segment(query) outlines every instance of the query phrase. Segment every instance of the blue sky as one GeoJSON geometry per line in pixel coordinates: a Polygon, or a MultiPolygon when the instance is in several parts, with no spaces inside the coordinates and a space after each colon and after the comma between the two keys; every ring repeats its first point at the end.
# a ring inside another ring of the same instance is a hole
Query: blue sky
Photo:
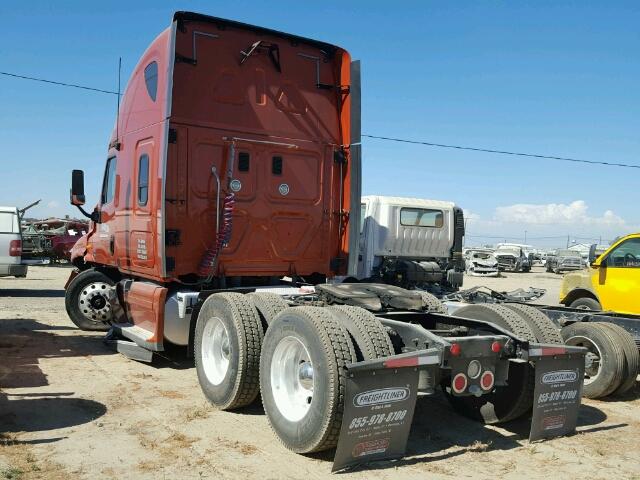
{"type": "MultiPolygon", "coordinates": [[[[124,81],[150,41],[169,24],[173,10],[190,10],[266,26],[342,45],[363,62],[363,132],[370,134],[625,163],[640,164],[640,2],[537,1],[401,2],[361,2],[239,1],[145,2],[20,2],[4,0],[0,6],[0,70],[115,90],[117,58],[122,55],[124,81]]],[[[521,238],[526,230],[529,242],[546,246],[566,244],[566,239],[608,238],[640,228],[638,205],[640,170],[591,166],[398,144],[364,139],[364,193],[453,200],[468,211],[468,244],[500,241],[475,235],[521,238]]],[[[88,204],[95,202],[116,106],[113,96],[41,84],[0,76],[0,204],[24,205],[37,198],[44,199],[33,215],[76,214],[67,203],[71,168],[85,169],[88,204]]]]}

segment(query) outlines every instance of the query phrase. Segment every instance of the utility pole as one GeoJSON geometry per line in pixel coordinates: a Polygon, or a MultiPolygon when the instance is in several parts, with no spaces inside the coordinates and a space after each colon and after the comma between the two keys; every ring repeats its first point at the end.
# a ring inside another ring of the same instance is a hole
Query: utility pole
{"type": "Polygon", "coordinates": [[[527,230],[525,230],[524,233],[524,244],[528,243],[527,242],[527,230]]]}
{"type": "Polygon", "coordinates": [[[566,247],[567,249],[569,248],[570,240],[570,235],[568,235],[567,238],[567,243],[566,247]]]}

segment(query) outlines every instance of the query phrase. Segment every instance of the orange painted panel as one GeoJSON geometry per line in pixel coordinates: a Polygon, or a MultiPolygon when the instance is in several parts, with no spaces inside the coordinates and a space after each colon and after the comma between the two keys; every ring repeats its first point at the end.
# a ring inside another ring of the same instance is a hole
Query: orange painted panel
{"type": "Polygon", "coordinates": [[[135,325],[152,334],[148,340],[151,343],[161,343],[163,339],[164,315],[164,309],[166,297],[168,289],[149,282],[138,281],[132,282],[129,290],[125,292],[124,297],[127,315],[129,320],[135,325]]]}

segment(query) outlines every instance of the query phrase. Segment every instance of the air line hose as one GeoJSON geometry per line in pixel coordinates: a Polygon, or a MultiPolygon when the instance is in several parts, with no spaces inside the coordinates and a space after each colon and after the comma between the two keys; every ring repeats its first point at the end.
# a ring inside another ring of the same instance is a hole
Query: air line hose
{"type": "Polygon", "coordinates": [[[235,194],[232,192],[224,196],[222,214],[222,224],[219,230],[214,244],[206,250],[198,267],[198,273],[200,277],[206,277],[211,278],[214,273],[213,268],[216,259],[223,248],[228,245],[231,238],[232,228],[232,218],[235,202],[235,194]]]}

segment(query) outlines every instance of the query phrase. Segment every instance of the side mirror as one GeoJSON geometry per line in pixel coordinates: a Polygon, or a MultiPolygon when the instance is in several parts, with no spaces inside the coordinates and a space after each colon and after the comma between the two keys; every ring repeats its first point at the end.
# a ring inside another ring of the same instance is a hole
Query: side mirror
{"type": "Polygon", "coordinates": [[[85,204],[84,185],[84,172],[81,170],[72,170],[72,182],[70,194],[70,204],[77,206],[81,206],[85,204]]]}
{"type": "Polygon", "coordinates": [[[96,209],[90,214],[81,207],[85,204],[84,185],[84,172],[81,170],[72,170],[72,184],[70,194],[70,203],[78,208],[82,213],[85,216],[96,223],[101,223],[101,217],[100,212],[96,209]]]}

